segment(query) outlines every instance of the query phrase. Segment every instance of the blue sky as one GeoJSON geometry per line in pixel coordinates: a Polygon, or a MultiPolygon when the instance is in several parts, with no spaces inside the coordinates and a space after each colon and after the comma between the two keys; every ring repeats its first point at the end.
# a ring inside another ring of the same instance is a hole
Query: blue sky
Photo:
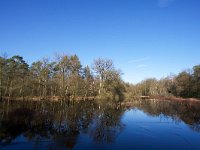
{"type": "Polygon", "coordinates": [[[91,65],[94,59],[100,57],[113,59],[116,67],[121,69],[124,74],[123,79],[129,82],[136,83],[146,78],[152,77],[161,78],[173,73],[177,73],[185,69],[191,68],[195,65],[200,64],[200,0],[0,0],[0,49],[1,53],[5,52],[10,56],[17,54],[22,56],[30,63],[43,57],[48,57],[53,58],[55,53],[76,54],[80,57],[81,63],[91,65]]]}

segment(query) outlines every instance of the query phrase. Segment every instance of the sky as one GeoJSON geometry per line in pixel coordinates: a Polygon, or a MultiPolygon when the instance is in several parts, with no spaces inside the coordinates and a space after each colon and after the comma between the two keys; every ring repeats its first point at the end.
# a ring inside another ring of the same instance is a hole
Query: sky
{"type": "Polygon", "coordinates": [[[44,57],[48,57],[53,59],[56,53],[71,55],[78,54],[82,64],[91,66],[93,60],[100,57],[114,60],[115,67],[120,69],[123,73],[122,77],[126,82],[137,83],[145,79],[154,77],[158,79],[168,76],[172,73],[176,74],[186,69],[191,68],[195,65],[200,64],[200,0],[0,0],[0,50],[1,54],[6,53],[10,57],[14,55],[21,55],[29,64],[44,57]]]}

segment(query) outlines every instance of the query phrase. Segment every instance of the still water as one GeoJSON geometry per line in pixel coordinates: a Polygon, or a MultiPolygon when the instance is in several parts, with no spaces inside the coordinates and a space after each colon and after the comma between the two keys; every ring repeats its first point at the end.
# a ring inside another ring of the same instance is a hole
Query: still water
{"type": "Polygon", "coordinates": [[[172,102],[167,101],[139,100],[131,103],[120,106],[112,103],[105,102],[85,101],[87,102],[81,101],[72,105],[64,104],[66,103],[30,102],[4,102],[0,102],[0,149],[5,150],[17,149],[21,150],[26,149],[32,150],[39,149],[57,150],[74,149],[196,149],[200,149],[200,105],[195,103],[172,102]]]}

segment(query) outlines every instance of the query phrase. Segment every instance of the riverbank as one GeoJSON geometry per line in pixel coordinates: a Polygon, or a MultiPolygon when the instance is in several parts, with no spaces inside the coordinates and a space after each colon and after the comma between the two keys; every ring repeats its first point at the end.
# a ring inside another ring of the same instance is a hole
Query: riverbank
{"type": "Polygon", "coordinates": [[[170,96],[171,97],[159,96],[153,96],[151,97],[150,98],[150,99],[163,100],[173,101],[186,102],[200,103],[200,100],[196,98],[185,98],[170,96]]]}
{"type": "Polygon", "coordinates": [[[59,96],[49,96],[45,98],[41,97],[3,97],[2,100],[6,100],[19,101],[53,101],[55,102],[63,100],[63,101],[67,100],[72,101],[89,100],[93,100],[96,98],[94,97],[81,97],[71,98],[71,97],[67,99],[68,98],[63,98],[59,96]]]}
{"type": "MultiPolygon", "coordinates": [[[[46,97],[46,99],[45,99],[41,97],[10,97],[3,97],[3,100],[9,101],[7,100],[18,101],[50,101],[55,102],[69,100],[69,101],[73,101],[90,100],[94,100],[99,98],[97,97],[80,97],[65,99],[58,96],[55,96],[51,97],[46,97]]],[[[130,103],[134,101],[141,100],[146,100],[163,101],[171,101],[187,103],[200,104],[200,100],[195,98],[185,98],[170,96],[172,97],[158,96],[148,96],[143,97],[134,97],[133,100],[126,100],[121,103],[121,104],[126,103],[124,104],[130,103]]]]}

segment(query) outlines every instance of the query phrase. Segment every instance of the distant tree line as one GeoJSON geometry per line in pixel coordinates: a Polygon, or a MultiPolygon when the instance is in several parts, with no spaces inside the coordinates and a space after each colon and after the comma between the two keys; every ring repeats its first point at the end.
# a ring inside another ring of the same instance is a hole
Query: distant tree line
{"type": "Polygon", "coordinates": [[[2,56],[0,58],[0,95],[1,99],[5,97],[10,98],[15,98],[20,97],[24,99],[30,97],[38,99],[42,99],[57,98],[61,100],[74,100],[78,98],[82,98],[95,97],[108,98],[114,100],[119,101],[123,98],[124,86],[123,82],[121,78],[121,72],[116,69],[115,68],[112,60],[108,59],[104,59],[100,58],[95,60],[91,68],[89,66],[83,67],[77,55],[57,55],[54,61],[50,61],[50,59],[44,58],[33,63],[29,66],[27,62],[20,56],[12,56],[11,58],[7,58],[2,56]]]}
{"type": "Polygon", "coordinates": [[[121,72],[115,68],[112,60],[100,58],[94,60],[92,67],[87,66],[83,67],[77,55],[57,55],[53,61],[49,59],[45,58],[32,63],[30,66],[21,56],[16,55],[9,58],[0,55],[0,98],[20,98],[24,99],[28,98],[43,99],[70,100],[94,98],[109,99],[112,101],[119,102],[125,99],[131,100],[135,97],[146,96],[166,96],[164,97],[173,96],[187,98],[200,98],[200,65],[194,66],[192,70],[188,71],[184,71],[175,76],[168,77],[158,80],[154,78],[147,79],[137,84],[133,84],[125,83],[121,78],[121,72]]]}
{"type": "Polygon", "coordinates": [[[145,96],[164,96],[166,97],[170,96],[170,92],[168,90],[168,84],[172,81],[168,79],[164,79],[158,80],[154,78],[149,78],[139,83],[134,85],[132,84],[126,83],[126,88],[127,94],[126,94],[128,98],[134,97],[145,96]]]}
{"type": "Polygon", "coordinates": [[[143,81],[135,85],[126,83],[126,89],[128,98],[129,97],[142,96],[140,95],[147,96],[163,96],[167,97],[172,96],[187,98],[200,98],[200,65],[196,65],[191,69],[187,71],[183,71],[181,72],[177,75],[169,76],[165,78],[158,80],[154,78],[150,78],[143,81]]]}

